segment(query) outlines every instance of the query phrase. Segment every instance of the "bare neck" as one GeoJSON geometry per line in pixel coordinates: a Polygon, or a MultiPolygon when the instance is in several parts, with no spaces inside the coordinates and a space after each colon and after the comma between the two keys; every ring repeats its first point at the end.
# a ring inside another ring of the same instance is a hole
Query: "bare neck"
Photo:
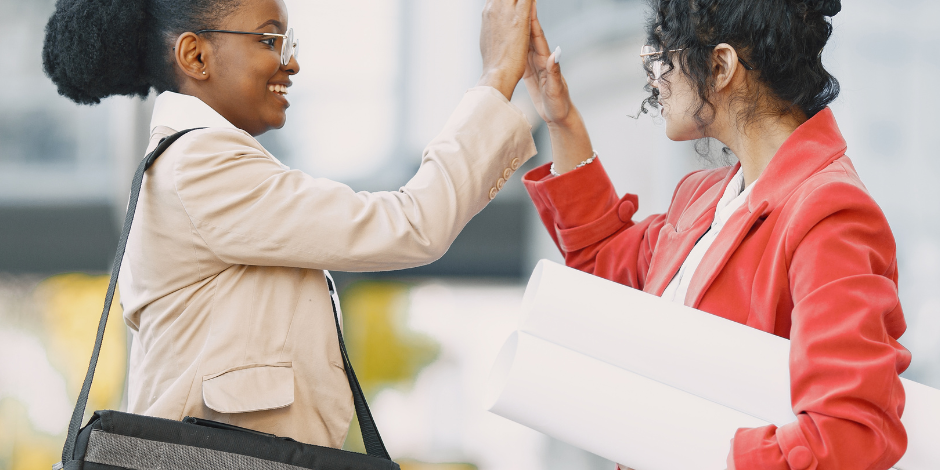
{"type": "Polygon", "coordinates": [[[761,116],[744,126],[739,126],[735,119],[724,119],[716,122],[717,126],[713,128],[715,137],[727,146],[736,155],[740,162],[744,176],[745,186],[752,184],[763,172],[779,149],[790,136],[806,119],[792,114],[781,116],[761,116]]]}

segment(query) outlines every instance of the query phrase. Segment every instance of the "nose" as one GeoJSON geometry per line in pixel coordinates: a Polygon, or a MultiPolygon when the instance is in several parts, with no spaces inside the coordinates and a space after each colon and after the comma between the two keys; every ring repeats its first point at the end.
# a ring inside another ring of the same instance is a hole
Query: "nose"
{"type": "Polygon", "coordinates": [[[294,75],[300,72],[300,67],[299,62],[296,57],[297,56],[292,55],[290,60],[287,65],[283,65],[282,68],[285,71],[290,75],[294,75]]]}

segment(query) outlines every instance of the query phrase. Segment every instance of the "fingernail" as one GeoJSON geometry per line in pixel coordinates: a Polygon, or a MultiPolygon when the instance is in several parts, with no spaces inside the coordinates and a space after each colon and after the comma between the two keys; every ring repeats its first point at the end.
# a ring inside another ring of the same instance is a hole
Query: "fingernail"
{"type": "Polygon", "coordinates": [[[561,51],[561,47],[556,45],[556,49],[554,51],[554,60],[555,64],[559,64],[560,62],[561,51]]]}

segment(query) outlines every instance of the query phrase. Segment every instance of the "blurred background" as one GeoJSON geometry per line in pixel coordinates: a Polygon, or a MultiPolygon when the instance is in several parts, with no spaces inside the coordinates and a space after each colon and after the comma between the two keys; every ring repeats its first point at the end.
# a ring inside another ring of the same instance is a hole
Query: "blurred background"
{"type": "MultiPolygon", "coordinates": [[[[40,68],[43,29],[55,0],[0,1],[0,190],[0,470],[47,468],[59,459],[65,427],[86,367],[132,173],[145,148],[152,102],[114,97],[95,107],[80,107],[59,96],[40,68]]],[[[501,343],[518,324],[518,305],[529,273],[539,258],[560,259],[522,188],[519,171],[491,205],[475,218],[440,261],[418,269],[382,274],[333,273],[341,287],[349,349],[391,454],[408,470],[612,469],[613,464],[482,410],[482,386],[501,343]]],[[[356,190],[397,190],[418,167],[421,152],[480,73],[478,37],[483,0],[287,0],[293,28],[302,41],[302,73],[295,78],[287,127],[261,136],[262,143],[289,166],[348,183],[356,190]]],[[[852,0],[834,20],[835,33],[823,60],[843,84],[842,94],[833,107],[860,175],[887,215],[898,242],[901,297],[910,329],[900,340],[915,357],[905,377],[940,388],[940,161],[935,157],[940,65],[936,60],[938,3],[927,1],[852,0]]],[[[552,47],[562,45],[564,70],[574,98],[587,121],[595,145],[619,191],[640,195],[640,217],[665,210],[679,177],[705,165],[689,144],[668,142],[659,123],[647,116],[632,120],[644,95],[645,79],[636,53],[643,43],[644,3],[640,0],[540,0],[539,13],[552,47]]],[[[126,358],[131,338],[115,306],[88,410],[122,407],[126,358]]],[[[550,160],[550,148],[545,130],[521,86],[512,100],[529,116],[540,153],[524,169],[550,160]]],[[[362,448],[354,425],[346,448],[362,448]]]]}

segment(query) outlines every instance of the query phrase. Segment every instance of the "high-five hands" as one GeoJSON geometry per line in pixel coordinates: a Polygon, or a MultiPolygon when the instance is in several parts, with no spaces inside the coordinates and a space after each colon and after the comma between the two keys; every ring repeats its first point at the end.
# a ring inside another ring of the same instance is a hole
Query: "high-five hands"
{"type": "Polygon", "coordinates": [[[531,16],[534,11],[534,0],[487,0],[483,10],[480,46],[483,62],[483,73],[478,85],[486,85],[494,87],[509,99],[526,68],[526,58],[529,47],[531,16]]]}

